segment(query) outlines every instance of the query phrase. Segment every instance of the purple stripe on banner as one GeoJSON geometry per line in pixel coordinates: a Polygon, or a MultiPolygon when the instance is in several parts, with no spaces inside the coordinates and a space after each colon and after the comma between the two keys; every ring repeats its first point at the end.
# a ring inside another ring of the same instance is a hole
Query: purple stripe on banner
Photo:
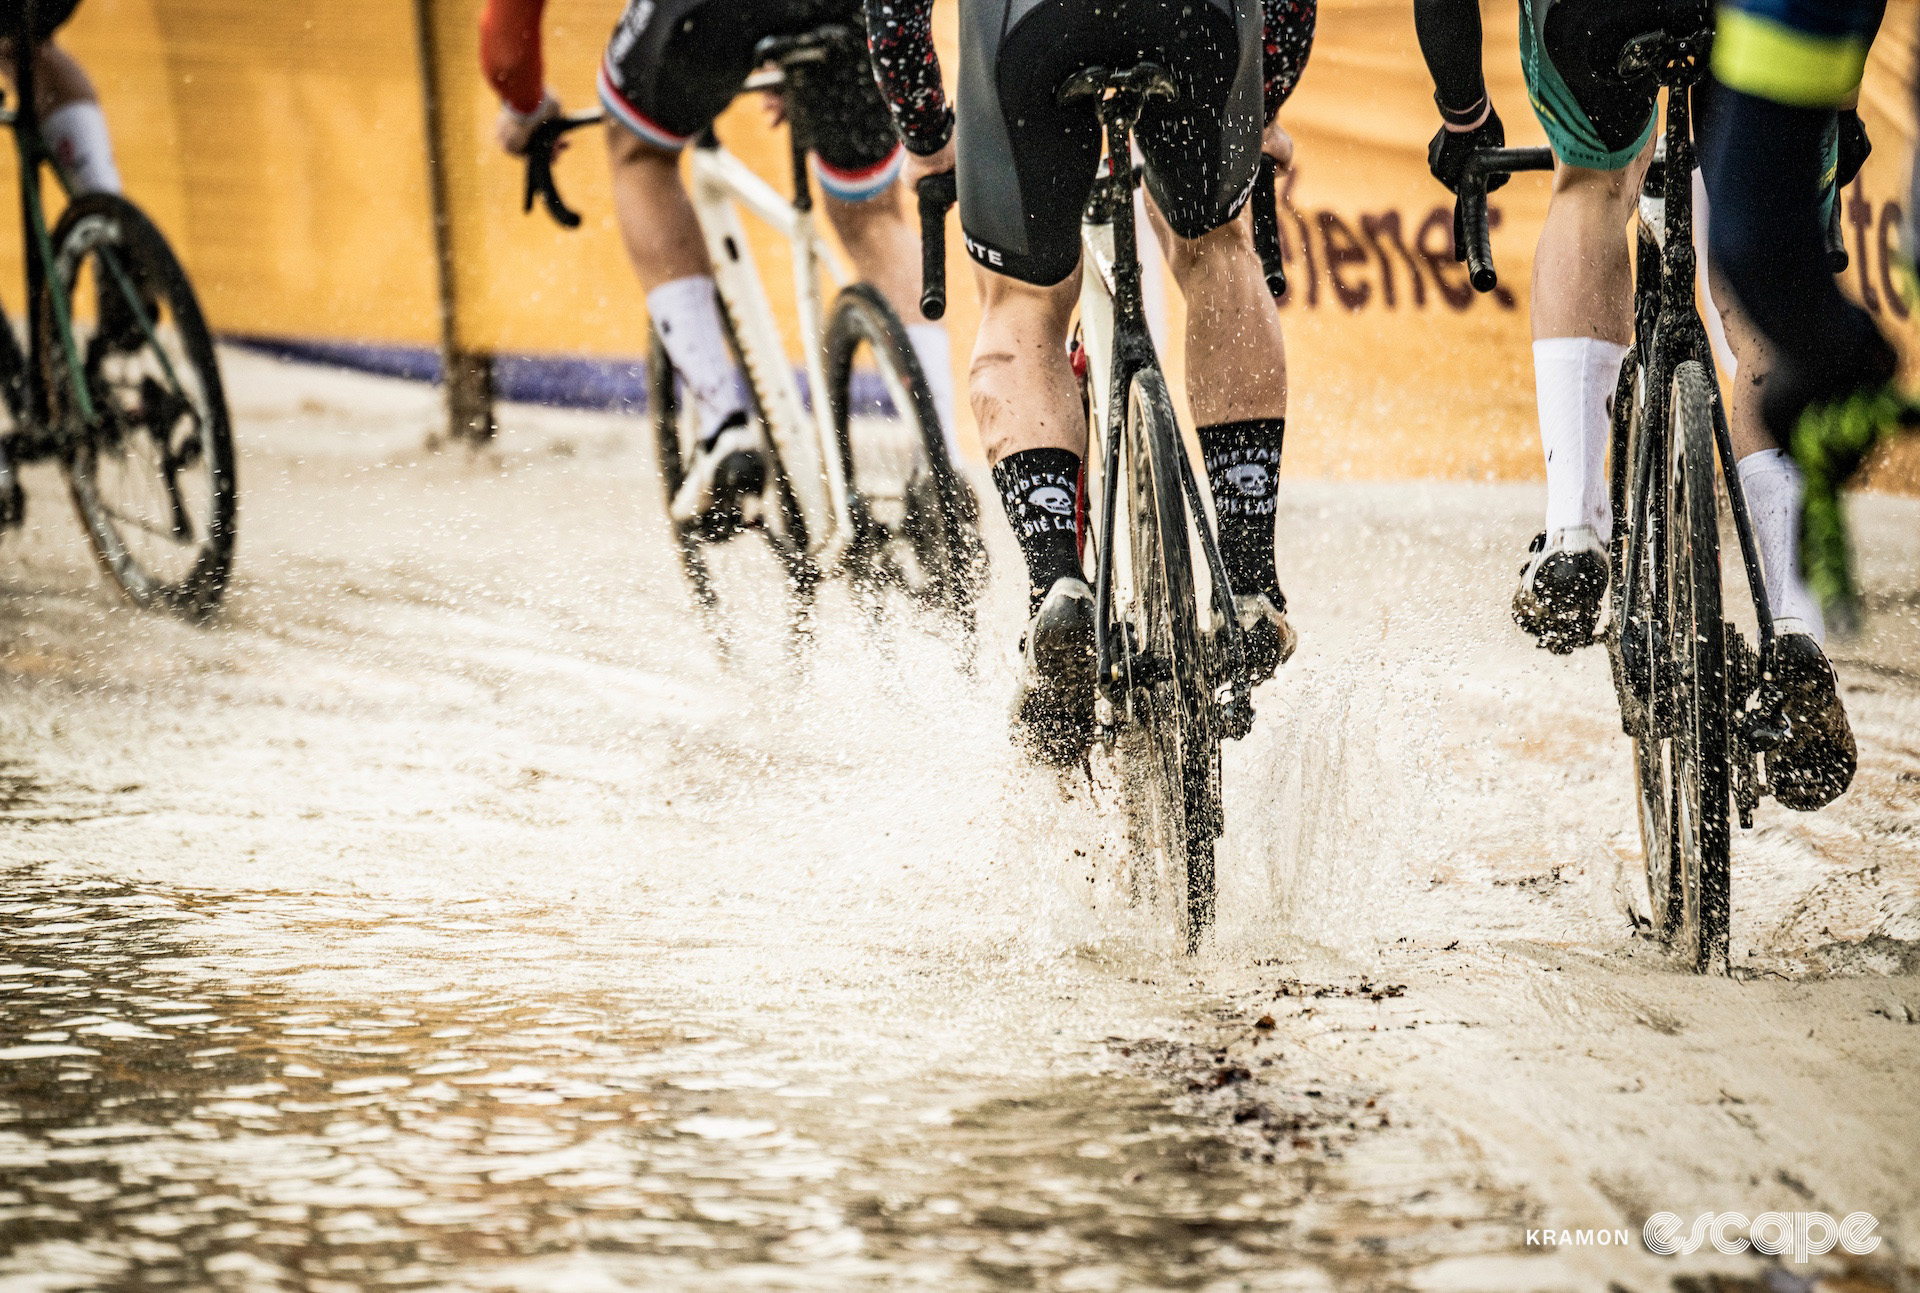
{"type": "MultiPolygon", "coordinates": [[[[494,357],[494,385],[497,400],[569,409],[637,415],[646,413],[648,404],[647,363],[639,359],[598,359],[558,356],[499,355],[494,357]]],[[[230,334],[221,337],[225,343],[277,358],[406,380],[439,383],[443,373],[437,348],[230,334]]],[[[856,414],[893,415],[892,402],[876,373],[855,372],[852,395],[856,414]]],[[[803,399],[812,405],[805,372],[797,375],[803,399]]]]}

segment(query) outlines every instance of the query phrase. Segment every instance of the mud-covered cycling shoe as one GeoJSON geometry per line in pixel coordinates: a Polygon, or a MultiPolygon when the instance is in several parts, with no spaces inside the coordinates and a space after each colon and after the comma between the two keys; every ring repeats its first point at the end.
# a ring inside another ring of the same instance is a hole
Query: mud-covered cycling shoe
{"type": "Polygon", "coordinates": [[[1786,807],[1800,812],[1817,810],[1840,796],[1850,785],[1857,768],[1857,749],[1832,666],[1815,640],[1805,632],[1786,632],[1776,638],[1769,671],[1782,692],[1789,731],[1785,741],[1766,755],[1769,784],[1774,798],[1786,807]]]}
{"type": "Polygon", "coordinates": [[[1529,546],[1530,558],[1523,570],[1512,604],[1513,620],[1545,649],[1561,655],[1593,643],[1608,582],[1608,566],[1605,552],[1593,528],[1581,526],[1536,535],[1529,546]]]}
{"type": "Polygon", "coordinates": [[[1298,636],[1287,621],[1284,596],[1276,590],[1270,593],[1239,594],[1234,597],[1236,619],[1242,635],[1242,649],[1249,683],[1257,685],[1271,679],[1279,667],[1290,659],[1297,649],[1298,636]]]}
{"type": "Polygon", "coordinates": [[[754,522],[767,481],[768,463],[761,436],[744,411],[736,411],[723,421],[717,433],[696,450],[680,489],[675,494],[669,511],[673,520],[682,524],[699,521],[704,529],[718,535],[754,522]]]}
{"type": "Polygon", "coordinates": [[[1076,763],[1086,752],[1092,735],[1095,686],[1094,596],[1084,580],[1076,576],[1062,576],[1055,583],[1030,622],[1022,644],[1022,670],[1013,708],[1014,738],[1038,761],[1062,767],[1076,763]]]}

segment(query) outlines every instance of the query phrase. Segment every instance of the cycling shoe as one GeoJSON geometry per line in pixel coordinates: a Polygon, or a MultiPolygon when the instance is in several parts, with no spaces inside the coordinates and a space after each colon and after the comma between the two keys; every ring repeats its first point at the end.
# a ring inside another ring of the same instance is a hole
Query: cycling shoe
{"type": "Polygon", "coordinates": [[[722,422],[719,431],[696,451],[670,507],[671,519],[682,524],[698,520],[710,525],[728,522],[722,529],[753,522],[768,478],[767,459],[758,429],[750,424],[746,412],[737,410],[722,422]]]}
{"type": "Polygon", "coordinates": [[[1234,599],[1236,618],[1242,634],[1242,646],[1249,683],[1257,685],[1271,679],[1279,666],[1287,662],[1297,649],[1298,637],[1286,618],[1284,595],[1275,593],[1239,594],[1234,599]]]}
{"type": "Polygon", "coordinates": [[[1536,535],[1529,547],[1530,559],[1522,569],[1520,582],[1513,599],[1512,614],[1515,622],[1544,648],[1560,655],[1593,643],[1608,582],[1606,553],[1593,529],[1582,526],[1536,535]]]}
{"type": "Polygon", "coordinates": [[[1769,672],[1781,690],[1790,730],[1784,742],[1767,754],[1768,779],[1774,799],[1795,811],[1813,811],[1835,800],[1849,787],[1857,768],[1857,749],[1833,670],[1819,645],[1808,633],[1788,632],[1776,638],[1769,672]]]}
{"type": "Polygon", "coordinates": [[[1012,714],[1016,739],[1036,760],[1057,766],[1069,766],[1081,758],[1091,741],[1095,688],[1094,597],[1085,580],[1071,575],[1057,579],[1029,624],[1022,646],[1023,663],[1012,714]]]}

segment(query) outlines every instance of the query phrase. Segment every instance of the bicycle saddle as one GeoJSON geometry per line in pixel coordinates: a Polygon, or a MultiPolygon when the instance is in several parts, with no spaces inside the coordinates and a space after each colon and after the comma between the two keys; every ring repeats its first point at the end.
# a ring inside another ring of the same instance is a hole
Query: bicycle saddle
{"type": "Polygon", "coordinates": [[[859,44],[864,52],[864,37],[855,27],[843,23],[827,24],[793,35],[776,35],[765,37],[755,45],[753,55],[755,66],[773,62],[784,68],[796,64],[822,61],[837,49],[859,44]]]}
{"type": "Polygon", "coordinates": [[[1089,97],[1104,101],[1114,101],[1135,111],[1149,99],[1171,100],[1178,97],[1178,88],[1171,75],[1164,67],[1150,60],[1129,67],[1116,69],[1103,66],[1089,67],[1070,76],[1056,92],[1056,101],[1063,104],[1089,97]]]}

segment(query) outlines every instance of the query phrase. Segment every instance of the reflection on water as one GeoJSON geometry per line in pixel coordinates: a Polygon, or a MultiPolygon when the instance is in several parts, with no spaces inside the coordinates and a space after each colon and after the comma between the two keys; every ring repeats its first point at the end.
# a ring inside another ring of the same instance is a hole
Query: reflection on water
{"type": "Polygon", "coordinates": [[[806,1020],[664,1018],[647,948],[626,946],[631,972],[544,989],[413,976],[399,947],[482,948],[539,959],[545,914],[496,908],[198,895],[17,867],[0,906],[0,1240],[8,1289],[112,1286],[594,1288],[682,1286],[1193,1287],[1258,1271],[1254,1286],[1315,1287],[1431,1261],[1436,1229],[1470,1252],[1510,1245],[1517,1199],[1436,1190],[1413,1178],[1359,1190],[1340,1173],[1340,1157],[1362,1137],[1391,1135],[1370,1091],[1260,1082],[1278,1055],[1265,1033],[1218,1051],[1164,1038],[1066,1043],[1050,1078],[995,1090],[985,1074],[867,1071],[840,1045],[810,1046],[806,1020]],[[388,991],[356,938],[385,928],[388,991]],[[249,945],[267,929],[285,934],[283,956],[249,945]]]}

